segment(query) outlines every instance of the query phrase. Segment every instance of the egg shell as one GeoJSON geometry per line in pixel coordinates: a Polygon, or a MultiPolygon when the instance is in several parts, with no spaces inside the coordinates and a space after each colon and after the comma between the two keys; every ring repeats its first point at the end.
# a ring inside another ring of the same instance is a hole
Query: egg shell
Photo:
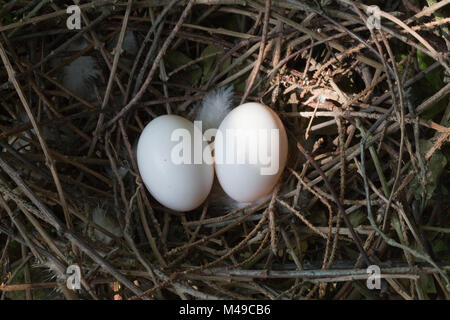
{"type": "Polygon", "coordinates": [[[220,125],[214,142],[215,162],[215,170],[218,181],[227,195],[239,202],[254,202],[269,194],[273,189],[285,167],[287,159],[288,143],[286,132],[283,124],[277,114],[267,106],[259,103],[245,103],[232,110],[225,118],[220,125]],[[266,163],[263,157],[258,156],[256,161],[251,159],[252,150],[250,146],[255,146],[257,140],[256,149],[259,155],[262,149],[271,161],[266,163]],[[274,141],[271,135],[272,131],[278,133],[274,141]],[[235,161],[231,161],[227,158],[228,154],[235,161]],[[227,135],[228,130],[236,135],[227,135]],[[239,134],[239,130],[244,130],[244,134],[239,134]],[[256,135],[257,139],[252,138],[252,134],[256,135]],[[244,157],[238,162],[239,157],[244,157]],[[265,167],[267,171],[263,173],[265,167]],[[278,159],[278,165],[275,164],[278,159]]]}
{"type": "MultiPolygon", "coordinates": [[[[145,127],[140,136],[137,147],[137,161],[139,170],[143,181],[147,189],[156,200],[167,208],[177,211],[189,211],[194,209],[201,205],[207,197],[211,189],[214,178],[214,169],[212,164],[203,161],[199,164],[194,164],[194,130],[202,136],[200,130],[190,121],[182,117],[174,115],[164,115],[154,119],[145,127]],[[192,150],[191,162],[177,164],[172,157],[172,150],[181,143],[180,140],[172,141],[171,137],[175,129],[185,129],[190,133],[192,150]]],[[[211,151],[206,142],[202,142],[202,149],[210,153],[211,151]]]]}

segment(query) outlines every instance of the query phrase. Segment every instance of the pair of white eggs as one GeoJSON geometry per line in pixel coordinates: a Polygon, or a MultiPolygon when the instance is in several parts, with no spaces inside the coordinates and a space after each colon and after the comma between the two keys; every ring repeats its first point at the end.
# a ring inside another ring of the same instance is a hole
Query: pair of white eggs
{"type": "Polygon", "coordinates": [[[245,103],[233,109],[220,124],[214,142],[209,143],[207,131],[204,135],[199,127],[185,118],[175,115],[163,115],[152,120],[142,131],[137,147],[137,162],[142,179],[147,189],[158,202],[170,209],[183,212],[195,209],[205,201],[211,191],[215,173],[222,188],[227,195],[238,202],[254,202],[269,194],[273,189],[286,165],[288,146],[287,136],[283,124],[276,113],[268,107],[259,103],[245,103]]]}

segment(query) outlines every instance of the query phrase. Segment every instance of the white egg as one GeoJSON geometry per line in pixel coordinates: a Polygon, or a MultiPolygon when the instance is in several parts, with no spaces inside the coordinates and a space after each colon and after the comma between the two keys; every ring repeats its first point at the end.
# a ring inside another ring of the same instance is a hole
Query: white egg
{"type": "Polygon", "coordinates": [[[214,168],[210,162],[194,160],[195,149],[194,138],[201,138],[201,149],[211,157],[210,147],[202,139],[202,132],[190,121],[177,115],[164,115],[154,119],[145,127],[139,139],[137,147],[137,160],[140,173],[145,186],[155,199],[167,208],[178,211],[190,211],[201,205],[207,197],[212,187],[214,176],[214,168]],[[188,134],[185,139],[181,138],[180,133],[188,134]],[[179,160],[184,156],[186,161],[179,160]]]}
{"type": "Polygon", "coordinates": [[[285,167],[287,158],[288,144],[286,132],[282,122],[276,113],[268,107],[259,103],[245,103],[232,110],[221,123],[215,138],[214,147],[215,171],[219,182],[225,192],[233,199],[240,202],[254,202],[269,194],[273,189],[285,167]]]}

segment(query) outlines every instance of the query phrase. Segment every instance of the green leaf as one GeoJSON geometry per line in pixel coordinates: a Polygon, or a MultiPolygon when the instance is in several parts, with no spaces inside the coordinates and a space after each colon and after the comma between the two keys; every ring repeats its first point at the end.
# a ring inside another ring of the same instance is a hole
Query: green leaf
{"type": "Polygon", "coordinates": [[[436,289],[432,275],[426,274],[421,274],[419,280],[420,284],[427,294],[434,294],[436,293],[436,289]]]}
{"type": "MultiPolygon", "coordinates": [[[[202,75],[202,70],[199,68],[197,68],[188,73],[187,71],[186,79],[185,79],[187,84],[192,86],[193,87],[197,87],[202,75]]],[[[186,73],[184,73],[182,74],[186,74],[186,73]]]]}
{"type": "Polygon", "coordinates": [[[366,220],[367,216],[363,211],[355,211],[349,215],[349,219],[353,227],[356,227],[360,225],[366,220]]]}
{"type": "MultiPolygon", "coordinates": [[[[415,176],[412,182],[410,187],[413,192],[416,199],[424,202],[424,207],[426,206],[426,202],[431,198],[438,184],[439,178],[443,171],[447,163],[447,161],[441,151],[436,151],[430,159],[428,165],[426,166],[425,181],[425,186],[423,186],[420,180],[420,176],[415,176]]],[[[421,154],[425,155],[428,150],[433,146],[432,142],[428,140],[421,140],[419,142],[421,154]]]]}
{"type": "MultiPolygon", "coordinates": [[[[439,69],[436,69],[431,72],[425,75],[425,77],[432,88],[437,91],[441,89],[443,85],[443,82],[439,74],[439,69]]],[[[420,50],[417,50],[417,59],[419,67],[420,70],[423,71],[434,63],[434,60],[420,50]]]]}
{"type": "Polygon", "coordinates": [[[241,77],[234,81],[233,83],[234,91],[237,93],[244,93],[246,84],[246,81],[245,81],[248,77],[249,73],[248,72],[247,77],[241,77]]]}
{"type": "MultiPolygon", "coordinates": [[[[209,45],[201,52],[201,57],[208,56],[212,54],[217,53],[216,55],[212,56],[201,61],[202,72],[203,70],[201,84],[204,84],[208,82],[216,66],[220,61],[224,54],[224,50],[217,46],[213,45],[209,45]]],[[[231,57],[228,57],[220,67],[219,72],[225,70],[231,63],[231,57]]]]}
{"type": "Polygon", "coordinates": [[[313,212],[312,212],[309,218],[310,222],[314,225],[318,225],[322,226],[327,225],[328,219],[324,211],[320,210],[321,211],[313,212]]]}
{"type": "Polygon", "coordinates": [[[401,229],[400,222],[397,216],[393,216],[395,217],[392,217],[391,222],[392,227],[393,227],[401,241],[403,244],[403,235],[401,229]]]}
{"type": "MultiPolygon", "coordinates": [[[[202,75],[202,71],[200,67],[196,64],[195,64],[188,67],[184,70],[177,73],[171,78],[175,82],[180,83],[194,87],[197,86],[202,75]]],[[[165,62],[169,70],[173,70],[180,67],[186,65],[193,60],[187,56],[183,53],[179,51],[171,51],[166,54],[165,58],[165,62]]]]}
{"type": "Polygon", "coordinates": [[[250,252],[242,252],[244,253],[240,253],[239,256],[245,259],[247,259],[253,254],[250,252]]]}
{"type": "Polygon", "coordinates": [[[228,14],[225,16],[224,27],[224,28],[233,31],[240,32],[244,32],[245,26],[245,22],[246,18],[244,15],[232,14],[228,14]]]}
{"type": "MultiPolygon", "coordinates": [[[[441,89],[444,85],[443,81],[441,76],[442,68],[437,68],[425,75],[425,78],[420,81],[418,85],[422,94],[427,98],[431,96],[441,89]]],[[[447,105],[448,98],[444,98],[439,101],[432,106],[421,115],[425,119],[431,119],[445,109],[447,105]]],[[[423,71],[424,70],[434,63],[434,60],[420,50],[417,50],[417,60],[420,70],[423,71]]]]}
{"type": "Polygon", "coordinates": [[[169,51],[165,56],[165,62],[170,70],[172,70],[182,66],[192,61],[192,59],[188,57],[183,53],[179,51],[169,51]]]}
{"type": "Polygon", "coordinates": [[[284,253],[284,249],[279,249],[277,253],[279,257],[283,257],[284,253]]]}
{"type": "Polygon", "coordinates": [[[343,246],[343,250],[348,257],[348,258],[352,260],[356,260],[359,256],[359,251],[353,249],[347,246],[343,246]]]}
{"type": "Polygon", "coordinates": [[[448,248],[444,240],[440,239],[436,239],[433,243],[432,246],[433,252],[437,254],[442,252],[445,253],[448,249],[448,248]]]}
{"type": "MultiPolygon", "coordinates": [[[[442,194],[444,197],[448,197],[450,194],[449,190],[443,185],[442,186],[442,194]]],[[[447,162],[448,164],[448,159],[447,162]]]]}
{"type": "MultiPolygon", "coordinates": [[[[201,65],[203,70],[203,77],[205,77],[209,75],[213,70],[213,65],[214,63],[217,59],[217,55],[213,56],[205,59],[201,61],[201,65]]],[[[222,50],[218,47],[214,45],[209,45],[201,52],[201,57],[204,57],[214,53],[220,53],[222,50]]]]}

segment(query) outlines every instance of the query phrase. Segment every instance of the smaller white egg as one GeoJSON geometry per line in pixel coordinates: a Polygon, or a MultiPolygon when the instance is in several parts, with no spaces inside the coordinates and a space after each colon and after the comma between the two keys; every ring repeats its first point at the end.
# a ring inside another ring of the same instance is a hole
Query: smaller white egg
{"type": "Polygon", "coordinates": [[[194,139],[202,141],[201,152],[207,154],[211,157],[211,150],[207,143],[202,138],[202,132],[190,121],[182,117],[174,115],[164,115],[154,119],[145,127],[140,136],[137,147],[137,163],[144,184],[153,197],[164,206],[175,211],[190,211],[201,205],[207,197],[211,189],[214,178],[214,168],[211,162],[195,159],[196,145],[194,139]]]}
{"type": "Polygon", "coordinates": [[[285,167],[287,159],[288,143],[286,132],[283,124],[277,114],[267,106],[259,103],[245,103],[232,110],[225,118],[220,125],[214,141],[215,163],[215,171],[219,182],[223,189],[230,197],[239,202],[254,202],[269,194],[273,189],[285,167]]]}

